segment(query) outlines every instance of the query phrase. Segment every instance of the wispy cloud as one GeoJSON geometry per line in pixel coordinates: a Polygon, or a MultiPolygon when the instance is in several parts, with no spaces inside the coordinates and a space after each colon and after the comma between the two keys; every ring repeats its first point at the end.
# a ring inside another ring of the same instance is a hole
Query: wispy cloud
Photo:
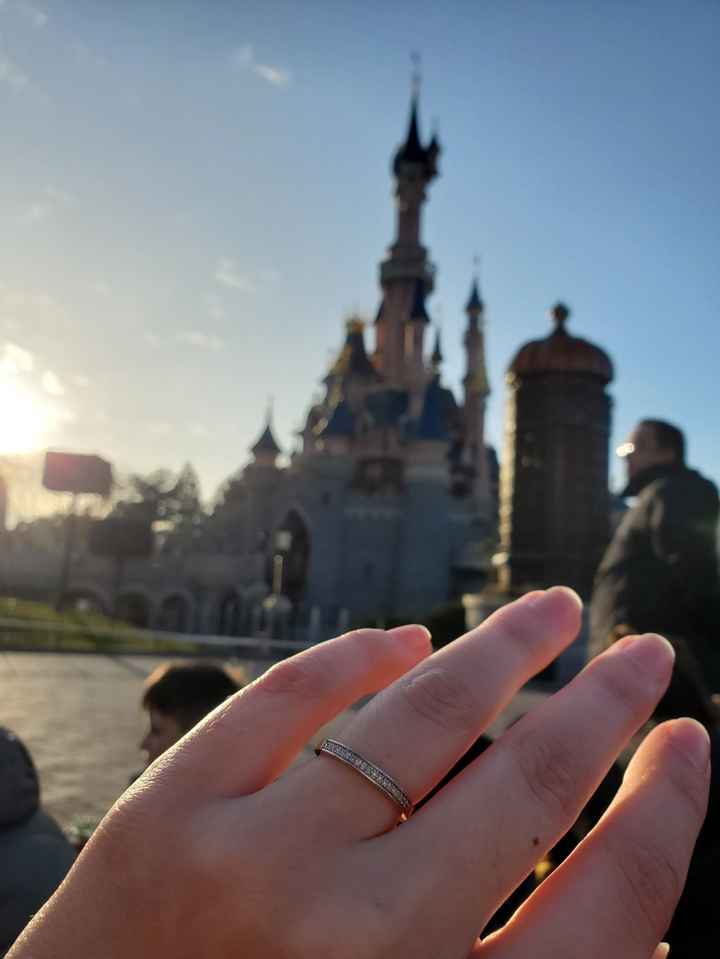
{"type": "Polygon", "coordinates": [[[206,333],[201,331],[193,330],[180,332],[177,338],[179,342],[201,349],[212,350],[220,350],[224,345],[223,340],[214,334],[206,333]]]}
{"type": "Polygon", "coordinates": [[[29,78],[10,57],[3,53],[0,53],[0,82],[5,84],[16,90],[20,90],[28,85],[29,78]]]}
{"type": "Polygon", "coordinates": [[[21,218],[24,222],[32,224],[38,223],[44,221],[50,216],[51,208],[48,203],[34,202],[23,212],[21,218]]]}
{"type": "Polygon", "coordinates": [[[257,75],[258,75],[274,86],[283,87],[287,86],[290,82],[290,76],[288,72],[274,66],[262,64],[256,64],[254,68],[257,75]]]}
{"type": "Polygon", "coordinates": [[[76,199],[73,195],[54,186],[47,186],[42,192],[41,196],[34,200],[21,214],[21,220],[26,223],[34,224],[45,221],[53,215],[57,210],[69,207],[76,199]]]}
{"type": "Polygon", "coordinates": [[[18,0],[14,6],[35,28],[43,28],[47,23],[49,18],[47,13],[39,8],[30,3],[25,0],[18,0]]]}
{"type": "Polygon", "coordinates": [[[253,47],[249,44],[245,44],[233,52],[231,59],[232,68],[237,71],[248,71],[252,72],[273,86],[280,88],[288,87],[292,81],[292,75],[289,71],[278,66],[261,62],[256,59],[253,47]]]}
{"type": "Polygon", "coordinates": [[[74,195],[66,191],[55,186],[50,185],[45,188],[45,194],[49,199],[55,203],[66,206],[71,204],[77,199],[74,195]]]}
{"type": "Polygon", "coordinates": [[[0,371],[8,375],[15,375],[23,373],[29,373],[33,371],[35,364],[33,353],[11,342],[6,342],[0,355],[0,371]]]}
{"type": "Polygon", "coordinates": [[[65,391],[64,387],[55,373],[51,370],[47,370],[42,374],[41,385],[45,392],[52,396],[58,397],[64,395],[65,391]]]}
{"type": "Polygon", "coordinates": [[[240,271],[235,261],[228,257],[223,257],[219,259],[215,274],[215,278],[217,282],[226,287],[238,290],[242,292],[251,293],[255,291],[255,286],[251,279],[240,271]]]}
{"type": "Polygon", "coordinates": [[[210,293],[205,298],[208,313],[212,320],[219,324],[226,319],[226,312],[224,304],[218,295],[214,293],[210,293]]]}
{"type": "Polygon", "coordinates": [[[60,406],[61,407],[56,406],[51,410],[49,411],[52,419],[59,423],[71,423],[76,422],[78,418],[76,413],[68,407],[60,406]]]}
{"type": "Polygon", "coordinates": [[[89,378],[84,375],[79,374],[72,377],[72,381],[73,385],[80,389],[84,389],[89,387],[91,382],[89,378]]]}
{"type": "Polygon", "coordinates": [[[21,307],[41,308],[41,309],[58,307],[58,305],[52,297],[47,294],[21,290],[6,290],[0,293],[0,304],[1,308],[14,309],[21,307]]]}

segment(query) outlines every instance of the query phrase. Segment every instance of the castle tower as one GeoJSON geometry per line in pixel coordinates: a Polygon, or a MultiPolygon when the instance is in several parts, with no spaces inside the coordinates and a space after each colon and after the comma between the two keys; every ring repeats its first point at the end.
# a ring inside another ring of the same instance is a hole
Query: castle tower
{"type": "Polygon", "coordinates": [[[555,329],[547,338],[526,343],[511,362],[506,378],[508,392],[504,454],[502,460],[500,489],[500,586],[513,593],[532,586],[569,585],[586,597],[590,593],[595,570],[609,535],[608,451],[611,401],[605,389],[613,377],[612,364],[605,351],[585,340],[572,336],[565,330],[570,311],[560,302],[552,310],[555,329]]]}
{"type": "Polygon", "coordinates": [[[434,269],[421,242],[421,215],[428,184],[436,177],[440,145],[434,136],[424,147],[419,133],[417,82],[412,97],[408,131],[404,142],[395,153],[392,169],[394,174],[397,216],[396,237],[380,267],[382,299],[376,320],[376,338],[375,365],[390,385],[410,387],[415,392],[425,385],[423,362],[424,334],[429,321],[425,306],[425,298],[433,289],[434,269]]]}
{"type": "Polygon", "coordinates": [[[463,380],[464,394],[464,445],[466,452],[466,464],[472,470],[472,488],[477,498],[484,502],[490,498],[490,482],[485,444],[485,414],[487,399],[490,392],[485,360],[484,331],[484,305],[479,293],[477,276],[475,276],[465,310],[468,320],[464,338],[466,357],[466,372],[463,380]]]}
{"type": "Polygon", "coordinates": [[[436,331],[435,345],[431,357],[431,364],[434,375],[439,375],[441,366],[444,358],[442,353],[440,329],[436,331]]]}
{"type": "Polygon", "coordinates": [[[265,428],[261,435],[250,451],[254,456],[253,465],[261,467],[275,468],[278,457],[282,451],[274,437],[272,429],[272,414],[271,409],[269,406],[266,418],[265,428]]]}

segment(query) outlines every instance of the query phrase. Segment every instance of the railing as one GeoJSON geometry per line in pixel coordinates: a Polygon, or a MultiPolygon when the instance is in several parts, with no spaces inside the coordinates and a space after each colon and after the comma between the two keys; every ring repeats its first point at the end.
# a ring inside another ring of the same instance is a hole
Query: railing
{"type": "Polygon", "coordinates": [[[214,650],[218,653],[247,658],[280,659],[309,648],[312,644],[295,640],[285,640],[262,637],[242,637],[188,634],[136,628],[122,623],[108,627],[71,623],[60,623],[8,618],[0,618],[0,650],[95,652],[207,654],[214,650]]]}

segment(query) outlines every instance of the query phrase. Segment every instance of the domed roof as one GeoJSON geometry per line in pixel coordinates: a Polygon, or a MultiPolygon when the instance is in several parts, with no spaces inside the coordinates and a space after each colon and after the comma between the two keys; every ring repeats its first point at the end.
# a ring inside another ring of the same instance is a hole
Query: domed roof
{"type": "Polygon", "coordinates": [[[551,334],[543,339],[530,341],[520,348],[508,368],[508,375],[520,378],[548,373],[578,373],[599,378],[606,383],[613,379],[613,367],[610,358],[602,349],[586,340],[569,335],[565,328],[570,311],[563,303],[557,303],[551,311],[556,326],[551,334]]]}

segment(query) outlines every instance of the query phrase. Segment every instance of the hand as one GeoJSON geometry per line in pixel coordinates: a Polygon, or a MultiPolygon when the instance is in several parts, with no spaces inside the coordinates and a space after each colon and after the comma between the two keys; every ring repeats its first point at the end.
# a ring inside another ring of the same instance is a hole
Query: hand
{"type": "Polygon", "coordinates": [[[571,591],[560,588],[530,594],[498,612],[477,629],[433,655],[423,627],[356,631],[282,662],[217,710],[149,768],[108,814],[61,888],[11,951],[10,959],[75,959],[79,956],[132,959],[236,959],[384,959],[401,956],[416,959],[608,959],[651,959],[677,902],[706,803],[709,773],[709,739],[701,726],[687,719],[657,726],[637,751],[616,800],[591,834],[538,889],[505,927],[483,941],[477,938],[491,914],[569,827],[628,739],[647,720],[669,680],[673,658],[670,644],[655,636],[622,639],[590,664],[573,682],[519,721],[399,829],[395,805],[353,771],[325,754],[283,773],[316,730],[362,696],[384,689],[352,719],[340,738],[393,776],[415,802],[433,787],[529,678],[549,664],[578,633],[581,604],[571,591]]]}

